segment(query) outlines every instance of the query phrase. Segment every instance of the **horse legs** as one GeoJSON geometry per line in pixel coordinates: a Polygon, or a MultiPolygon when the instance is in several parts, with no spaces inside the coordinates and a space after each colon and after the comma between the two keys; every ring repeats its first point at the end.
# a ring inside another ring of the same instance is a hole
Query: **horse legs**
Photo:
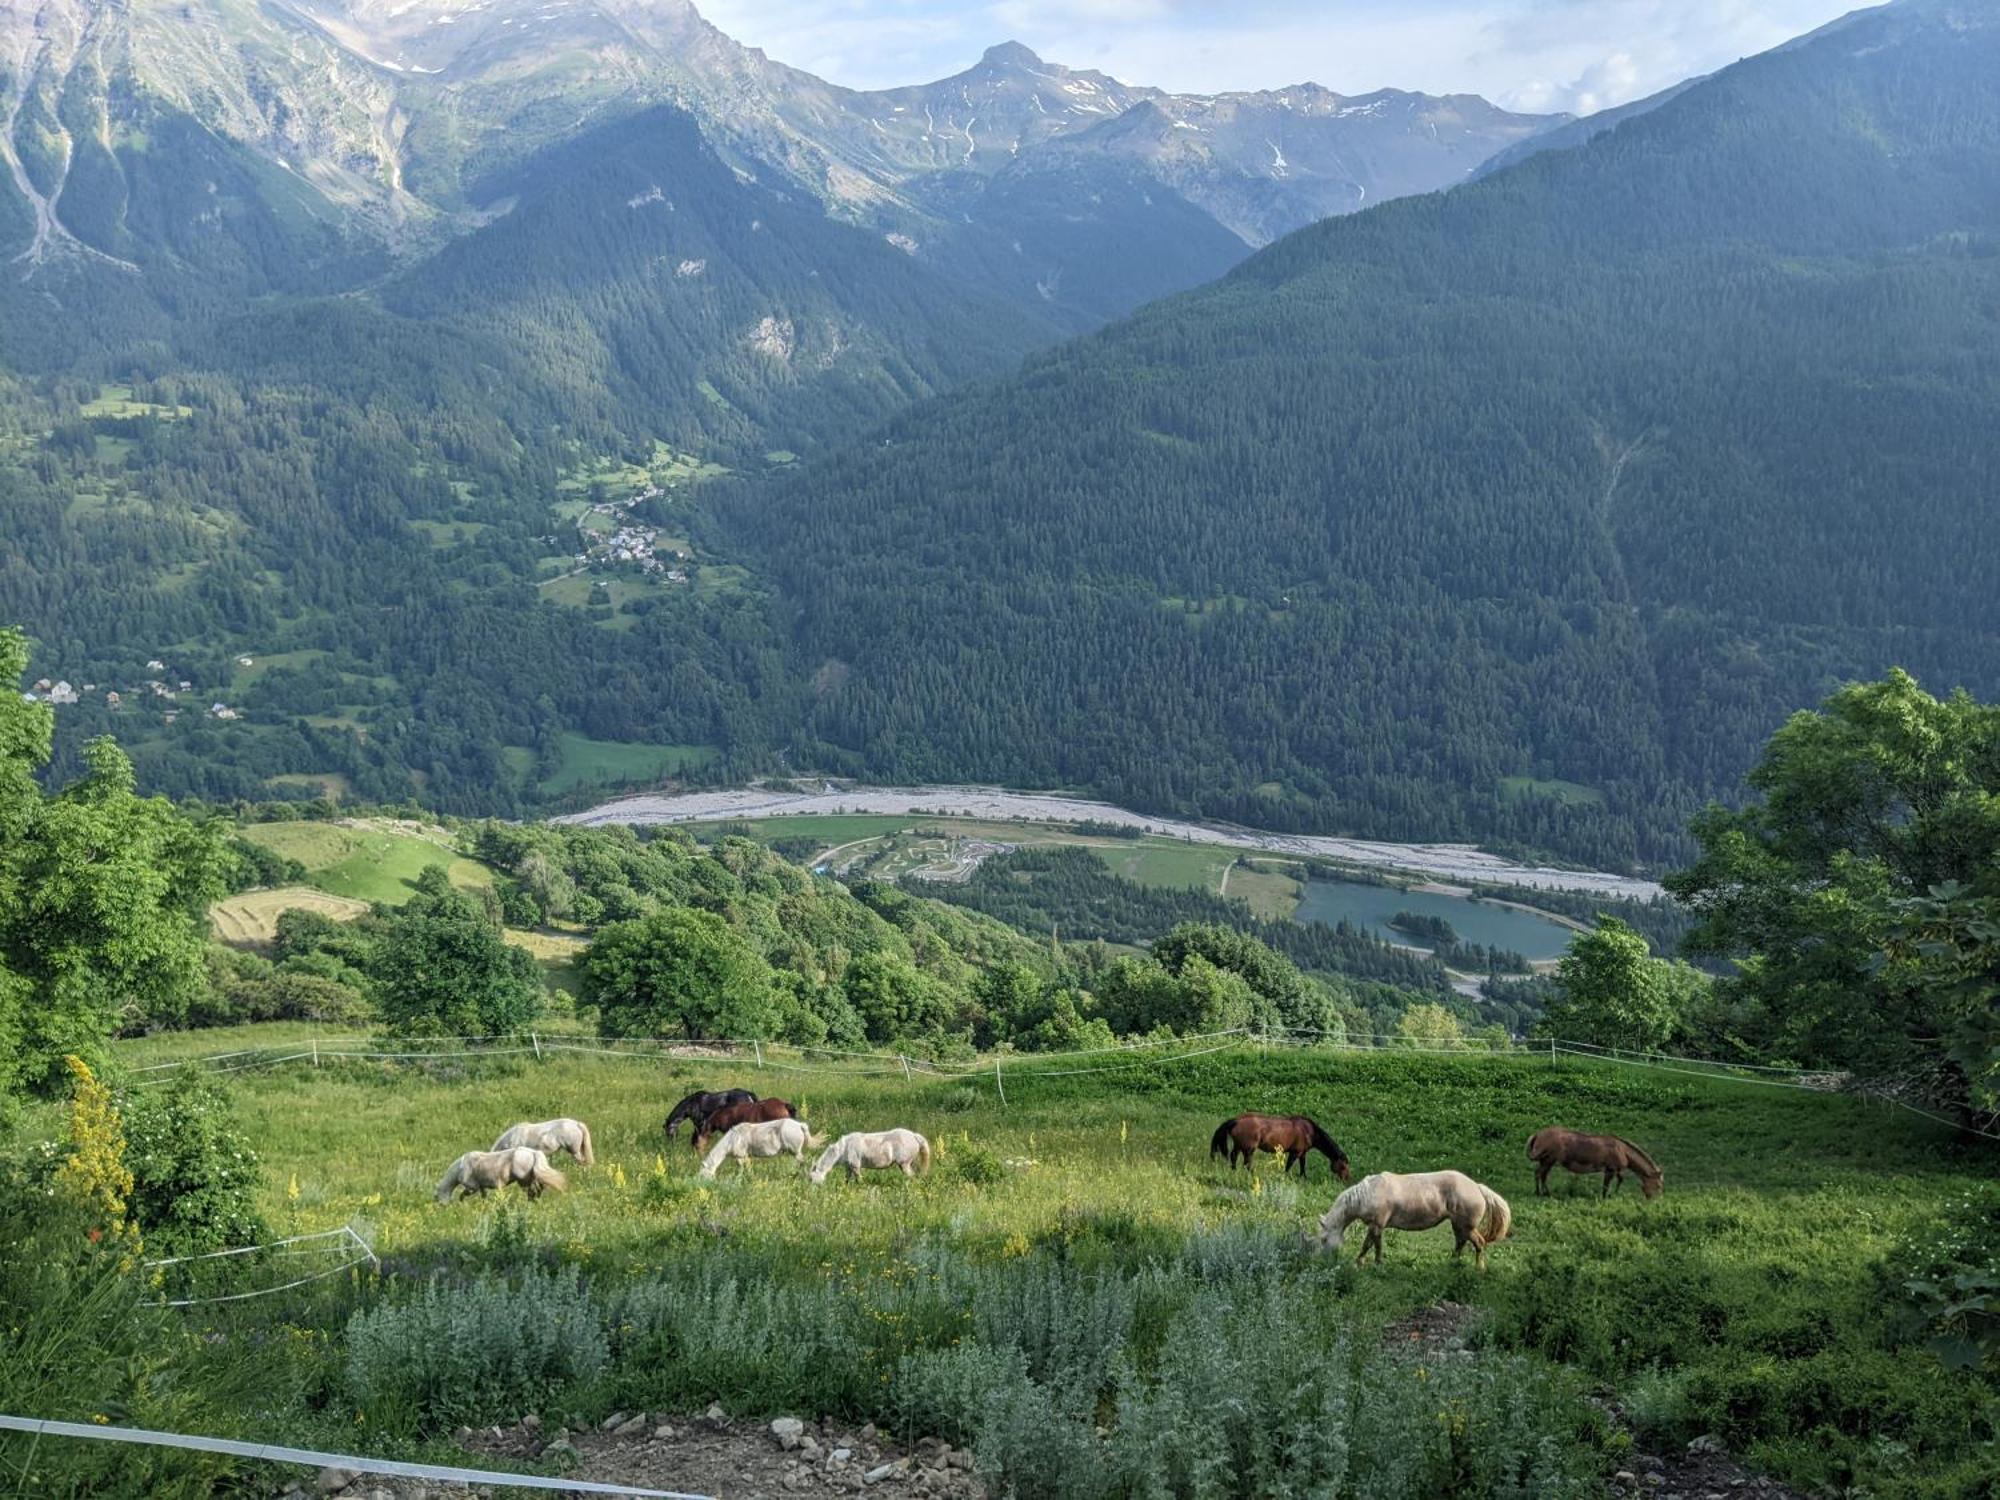
{"type": "Polygon", "coordinates": [[[906,1178],[914,1178],[915,1174],[914,1164],[909,1161],[900,1163],[901,1169],[906,1178]]]}
{"type": "Polygon", "coordinates": [[[1365,1264],[1370,1248],[1374,1250],[1378,1267],[1382,1261],[1382,1231],[1380,1226],[1370,1225],[1367,1230],[1361,1252],[1357,1259],[1356,1265],[1365,1264]]]}
{"type": "Polygon", "coordinates": [[[1600,1201],[1607,1197],[1612,1185],[1614,1174],[1614,1169],[1606,1168],[1603,1173],[1603,1180],[1600,1195],[1600,1201]]]}
{"type": "Polygon", "coordinates": [[[1537,1164],[1536,1185],[1536,1196],[1548,1196],[1552,1194],[1548,1186],[1548,1181],[1553,1165],[1553,1161],[1542,1161],[1537,1164]]]}

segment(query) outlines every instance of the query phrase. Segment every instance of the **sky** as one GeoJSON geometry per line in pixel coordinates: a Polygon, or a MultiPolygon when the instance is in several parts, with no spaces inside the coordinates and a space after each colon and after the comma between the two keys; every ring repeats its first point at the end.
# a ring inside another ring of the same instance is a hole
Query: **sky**
{"type": "Polygon", "coordinates": [[[1623,103],[1769,48],[1859,7],[1865,0],[695,0],[701,12],[734,38],[837,83],[868,88],[927,81],[965,69],[993,42],[1019,40],[1050,60],[1184,93],[1253,89],[1312,81],[1349,95],[1384,87],[1480,94],[1515,109],[1586,113],[1623,103]]]}

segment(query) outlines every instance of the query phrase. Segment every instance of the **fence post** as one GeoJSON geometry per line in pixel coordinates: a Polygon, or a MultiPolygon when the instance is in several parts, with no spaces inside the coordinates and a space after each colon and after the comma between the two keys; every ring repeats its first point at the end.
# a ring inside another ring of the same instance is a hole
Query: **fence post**
{"type": "Polygon", "coordinates": [[[911,1070],[909,1060],[907,1055],[899,1054],[903,1072],[906,1082],[910,1081],[911,1077],[911,1070]]]}
{"type": "Polygon", "coordinates": [[[315,1067],[319,1067],[320,1063],[317,1034],[312,1039],[312,1046],[313,1060],[315,1067]]]}
{"type": "Polygon", "coordinates": [[[761,1049],[761,1039],[753,1039],[753,1047],[755,1051],[756,1064],[757,1068],[761,1071],[764,1065],[761,1049]]]}
{"type": "Polygon", "coordinates": [[[538,1062],[544,1060],[537,1033],[531,1030],[531,1039],[538,1062]]]}
{"type": "Polygon", "coordinates": [[[996,1056],[995,1064],[996,1086],[998,1093],[999,1100],[1003,1107],[1006,1105],[1006,1099],[1002,1075],[1001,1064],[996,1056]]]}

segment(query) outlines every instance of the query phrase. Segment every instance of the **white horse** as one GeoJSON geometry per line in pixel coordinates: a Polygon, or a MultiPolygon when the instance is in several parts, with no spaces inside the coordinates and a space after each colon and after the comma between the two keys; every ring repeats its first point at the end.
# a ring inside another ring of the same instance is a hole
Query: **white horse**
{"type": "Polygon", "coordinates": [[[566,1150],[582,1165],[593,1165],[594,1157],[591,1136],[588,1126],[580,1120],[566,1117],[540,1122],[524,1122],[512,1126],[497,1139],[491,1149],[496,1152],[525,1146],[539,1150],[549,1155],[566,1150]]]}
{"type": "Polygon", "coordinates": [[[821,1184],[836,1167],[845,1167],[850,1180],[858,1178],[862,1169],[900,1168],[907,1178],[929,1170],[933,1150],[924,1136],[908,1129],[898,1128],[874,1133],[851,1133],[843,1136],[827,1147],[812,1169],[809,1180],[816,1185],[821,1184]]]}
{"type": "Polygon", "coordinates": [[[812,1134],[805,1122],[793,1117],[762,1122],[746,1122],[731,1127],[708,1152],[699,1171],[700,1177],[712,1179],[723,1162],[730,1159],[746,1162],[751,1158],[768,1158],[788,1151],[803,1164],[803,1151],[809,1146],[818,1146],[824,1138],[812,1134]]]}
{"type": "Polygon", "coordinates": [[[551,1167],[545,1154],[539,1149],[523,1146],[506,1150],[467,1152],[455,1161],[439,1185],[436,1196],[438,1203],[450,1202],[455,1192],[485,1194],[511,1182],[519,1185],[531,1198],[538,1198],[544,1189],[565,1190],[567,1181],[562,1173],[551,1167]]]}
{"type": "Polygon", "coordinates": [[[1367,1224],[1368,1230],[1357,1264],[1365,1261],[1372,1247],[1378,1267],[1382,1260],[1382,1229],[1422,1231],[1449,1220],[1456,1234],[1455,1258],[1471,1243],[1480,1269],[1486,1269],[1486,1247],[1508,1237],[1512,1214],[1504,1198],[1462,1173],[1450,1170],[1416,1174],[1375,1173],[1342,1192],[1321,1220],[1317,1242],[1323,1249],[1341,1245],[1353,1223],[1367,1224]]]}

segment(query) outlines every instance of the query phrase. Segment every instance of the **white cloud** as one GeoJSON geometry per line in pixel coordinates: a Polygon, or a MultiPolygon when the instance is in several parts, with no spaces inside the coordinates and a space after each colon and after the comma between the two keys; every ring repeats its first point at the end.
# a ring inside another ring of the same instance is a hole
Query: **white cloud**
{"type": "Polygon", "coordinates": [[[1516,108],[1585,112],[1620,104],[1772,46],[1846,12],[1857,0],[696,0],[721,29],[784,60],[854,87],[878,87],[938,78],[967,66],[991,43],[1017,38],[1051,59],[1185,92],[1259,88],[1311,80],[1350,94],[1385,86],[1481,93],[1516,108]]]}

